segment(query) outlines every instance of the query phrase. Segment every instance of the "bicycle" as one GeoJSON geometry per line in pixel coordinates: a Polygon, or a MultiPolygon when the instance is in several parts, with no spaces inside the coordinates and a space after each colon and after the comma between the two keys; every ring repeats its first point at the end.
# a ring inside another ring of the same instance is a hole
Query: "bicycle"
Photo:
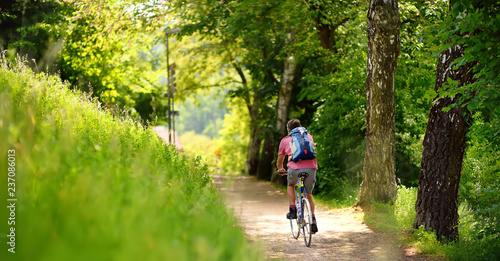
{"type": "Polygon", "coordinates": [[[304,185],[304,180],[309,174],[305,172],[303,172],[298,174],[299,180],[296,186],[296,201],[297,215],[297,219],[290,219],[290,223],[292,235],[296,240],[300,236],[301,230],[304,237],[305,245],[308,247],[310,247],[312,236],[311,229],[312,219],[312,215],[309,200],[308,200],[304,185]]]}

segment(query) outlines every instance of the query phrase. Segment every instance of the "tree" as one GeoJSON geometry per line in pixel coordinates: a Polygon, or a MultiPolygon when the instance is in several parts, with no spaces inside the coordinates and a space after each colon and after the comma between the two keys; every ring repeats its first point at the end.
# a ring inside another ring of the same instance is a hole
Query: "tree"
{"type": "MultiPolygon", "coordinates": [[[[415,206],[416,216],[413,224],[414,228],[423,227],[435,230],[439,239],[443,236],[450,240],[458,240],[458,190],[466,141],[466,134],[468,126],[467,117],[470,113],[465,106],[459,105],[449,110],[444,109],[451,105],[460,97],[446,97],[437,100],[431,109],[423,144],[424,148],[422,155],[421,170],[419,174],[419,182],[417,202],[415,206]]],[[[463,55],[464,46],[457,46],[443,51],[440,55],[436,78],[436,90],[442,88],[448,78],[459,82],[460,86],[471,82],[473,75],[470,70],[473,64],[468,64],[454,69],[453,61],[463,55]]]]}
{"type": "Polygon", "coordinates": [[[396,194],[395,163],[395,114],[394,81],[400,47],[400,20],[398,4],[397,0],[386,1],[378,0],[371,0],[367,17],[368,27],[367,31],[368,37],[368,52],[366,89],[367,101],[367,112],[366,147],[363,171],[363,179],[359,199],[356,205],[361,206],[368,206],[373,201],[389,202],[395,198],[396,194]]]}
{"type": "MultiPolygon", "coordinates": [[[[281,81],[281,86],[279,92],[278,98],[277,115],[277,131],[281,137],[287,134],[286,124],[289,118],[289,114],[290,104],[294,82],[296,81],[297,59],[293,54],[287,54],[284,60],[284,70],[283,75],[281,81]]],[[[290,37],[290,40],[293,41],[293,33],[290,37]]]]}
{"type": "Polygon", "coordinates": [[[281,85],[279,80],[283,70],[284,47],[291,44],[286,42],[290,28],[302,24],[296,20],[302,9],[291,2],[273,1],[222,1],[218,2],[210,1],[191,1],[189,10],[185,8],[186,1],[173,2],[174,9],[179,10],[179,15],[183,20],[183,30],[184,34],[199,33],[203,38],[217,39],[220,53],[226,53],[227,63],[232,65],[233,69],[239,77],[237,86],[232,85],[229,95],[234,98],[242,98],[245,102],[251,119],[249,132],[250,136],[246,166],[249,175],[256,175],[259,171],[259,164],[263,175],[258,175],[264,179],[269,179],[275,147],[275,123],[270,124],[269,119],[274,119],[276,112],[276,107],[274,103],[281,85]],[[260,157],[262,142],[265,137],[263,155],[260,157]],[[198,16],[199,12],[209,13],[209,16],[198,16]],[[283,18],[283,13],[292,18],[283,18]],[[260,159],[265,161],[260,165],[260,159]],[[283,6],[289,6],[288,10],[283,6]]]}
{"type": "Polygon", "coordinates": [[[64,44],[60,57],[60,62],[63,78],[68,79],[75,86],[86,91],[92,91],[100,100],[108,105],[118,104],[129,109],[134,105],[133,93],[151,92],[158,87],[159,73],[163,74],[165,70],[153,71],[153,66],[146,58],[157,33],[163,40],[164,34],[159,30],[165,23],[162,7],[149,4],[134,3],[134,1],[121,1],[114,3],[102,3],[89,0],[72,2],[75,11],[68,17],[69,24],[66,29],[64,44]]]}
{"type": "Polygon", "coordinates": [[[163,98],[158,78],[166,71],[154,65],[156,59],[165,57],[164,52],[158,56],[152,52],[153,46],[158,39],[164,40],[164,33],[160,30],[169,19],[165,14],[164,2],[156,1],[106,1],[84,0],[78,1],[70,0],[66,1],[50,0],[43,1],[33,0],[7,0],[0,3],[0,52],[7,48],[9,57],[15,57],[15,53],[28,57],[32,67],[37,67],[37,71],[48,71],[52,73],[60,73],[62,79],[70,81],[73,88],[92,92],[93,96],[108,107],[118,106],[122,109],[129,111],[135,116],[140,116],[134,112],[137,110],[144,120],[153,120],[154,108],[150,105],[163,98]]]}
{"type": "Polygon", "coordinates": [[[437,34],[431,33],[429,29],[434,30],[442,21],[448,5],[442,1],[424,2],[417,0],[399,2],[401,21],[401,48],[395,82],[396,114],[396,175],[398,183],[407,186],[417,186],[422,153],[422,143],[432,102],[433,95],[430,91],[434,89],[437,60],[434,56],[436,46],[433,40],[437,34]]]}
{"type": "Polygon", "coordinates": [[[435,231],[438,239],[446,238],[451,241],[459,240],[458,227],[458,197],[464,154],[466,146],[466,136],[471,120],[471,110],[477,109],[480,103],[489,106],[498,99],[494,98],[498,93],[498,37],[493,28],[498,18],[492,19],[498,13],[498,4],[491,2],[461,1],[450,1],[450,15],[446,24],[451,24],[450,28],[443,28],[443,35],[449,38],[444,51],[440,53],[437,69],[435,90],[438,94],[431,109],[424,140],[417,200],[415,206],[416,216],[412,227],[416,229],[421,226],[435,231]]]}
{"type": "Polygon", "coordinates": [[[26,56],[31,64],[32,60],[35,60],[35,64],[30,65],[38,71],[44,71],[48,69],[51,72],[55,72],[59,69],[53,64],[61,47],[63,29],[66,23],[65,18],[67,14],[72,12],[72,5],[53,0],[40,1],[30,0],[3,0],[0,4],[0,51],[9,50],[10,58],[15,58],[16,53],[22,56],[26,56]]]}
{"type": "Polygon", "coordinates": [[[314,20],[316,31],[322,47],[330,58],[326,62],[327,73],[332,73],[338,70],[337,66],[334,61],[339,58],[338,55],[338,43],[342,41],[341,37],[339,37],[338,29],[350,20],[352,20],[356,17],[358,10],[357,6],[361,3],[357,1],[342,1],[323,0],[319,1],[310,1],[310,9],[314,20]]]}

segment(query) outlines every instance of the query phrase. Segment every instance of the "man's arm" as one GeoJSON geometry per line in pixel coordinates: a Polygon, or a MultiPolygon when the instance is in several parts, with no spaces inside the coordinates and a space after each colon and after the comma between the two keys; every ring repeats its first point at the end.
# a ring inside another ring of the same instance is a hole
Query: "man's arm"
{"type": "Polygon", "coordinates": [[[283,162],[284,162],[285,155],[282,154],[278,154],[277,163],[276,161],[276,166],[278,170],[278,174],[282,175],[282,174],[286,173],[286,171],[283,166],[283,162]]]}

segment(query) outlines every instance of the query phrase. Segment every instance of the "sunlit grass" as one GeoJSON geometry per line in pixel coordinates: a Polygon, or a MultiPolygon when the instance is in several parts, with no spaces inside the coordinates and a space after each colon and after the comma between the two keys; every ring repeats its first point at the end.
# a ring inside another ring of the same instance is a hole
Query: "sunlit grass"
{"type": "Polygon", "coordinates": [[[217,163],[216,160],[216,151],[215,144],[214,140],[209,137],[205,135],[197,134],[193,131],[188,131],[190,132],[183,133],[180,137],[183,147],[184,153],[193,157],[200,156],[200,161],[207,166],[212,173],[216,172],[217,163]]]}
{"type": "Polygon", "coordinates": [[[330,209],[343,209],[352,207],[357,202],[357,198],[359,194],[359,187],[347,187],[347,186],[342,188],[343,192],[342,191],[341,196],[337,196],[336,198],[332,198],[331,196],[319,194],[315,195],[313,194],[316,202],[323,206],[324,206],[330,209]]]}
{"type": "Polygon", "coordinates": [[[378,203],[373,203],[371,207],[365,211],[364,221],[371,227],[378,230],[394,234],[407,245],[416,248],[422,255],[431,256],[438,259],[463,260],[497,260],[500,255],[500,242],[496,235],[489,235],[485,236],[477,235],[476,222],[467,203],[462,203],[459,207],[459,234],[460,240],[457,242],[439,242],[436,237],[435,233],[431,231],[427,231],[423,228],[412,231],[412,224],[415,218],[415,204],[417,196],[417,188],[407,188],[399,185],[396,203],[393,205],[378,203]]]}
{"type": "MultiPolygon", "coordinates": [[[[0,260],[250,260],[261,259],[260,253],[249,246],[240,227],[235,226],[236,220],[226,210],[208,175],[208,169],[194,158],[178,154],[173,148],[164,146],[155,133],[124,114],[111,115],[97,101],[82,97],[80,93],[71,91],[57,77],[40,74],[36,75],[22,63],[8,65],[3,59],[0,63],[0,138],[1,169],[7,169],[7,150],[16,150],[16,254],[8,253],[4,235],[10,228],[7,224],[8,213],[5,207],[0,208],[0,236],[2,243],[0,250],[0,260]]],[[[6,203],[6,174],[2,174],[0,200],[6,203]]]]}

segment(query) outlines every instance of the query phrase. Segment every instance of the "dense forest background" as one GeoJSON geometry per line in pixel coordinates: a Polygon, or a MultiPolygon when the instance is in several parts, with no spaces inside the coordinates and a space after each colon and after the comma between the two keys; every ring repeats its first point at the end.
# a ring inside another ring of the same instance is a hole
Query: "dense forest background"
{"type": "MultiPolygon", "coordinates": [[[[286,107],[286,119],[299,118],[316,140],[320,169],[315,193],[341,200],[357,195],[362,178],[365,143],[366,119],[367,30],[366,17],[369,1],[286,1],[278,0],[226,1],[153,1],[65,1],[7,0],[0,3],[0,50],[12,61],[18,56],[28,57],[34,70],[58,74],[74,88],[92,93],[107,109],[124,111],[150,125],[166,125],[166,53],[175,64],[176,108],[181,113],[175,122],[186,150],[202,156],[212,168],[228,173],[245,173],[282,184],[283,179],[276,175],[275,161],[279,139],[284,135],[280,125],[279,111],[286,107]],[[167,51],[165,30],[178,27],[183,31],[168,37],[169,47],[167,51]],[[289,100],[284,103],[278,99],[283,91],[288,92],[289,100]]],[[[401,47],[395,79],[396,123],[396,176],[398,184],[408,187],[417,187],[423,148],[422,144],[431,106],[444,97],[456,97],[456,102],[446,109],[466,105],[469,114],[466,152],[463,162],[459,191],[459,202],[466,202],[477,219],[477,235],[498,238],[500,231],[500,106],[499,84],[500,66],[500,4],[496,1],[410,1],[399,1],[401,47]],[[464,56],[456,60],[456,66],[474,61],[475,82],[465,86],[459,86],[451,80],[436,92],[436,69],[439,53],[455,44],[466,46],[464,56]]]]}

